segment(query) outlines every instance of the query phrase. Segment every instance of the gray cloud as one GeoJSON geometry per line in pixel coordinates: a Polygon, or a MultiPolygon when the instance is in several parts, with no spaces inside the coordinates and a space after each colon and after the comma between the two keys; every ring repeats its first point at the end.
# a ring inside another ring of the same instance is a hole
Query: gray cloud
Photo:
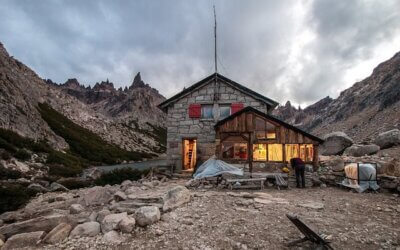
{"type": "MultiPolygon", "coordinates": [[[[63,82],[68,78],[75,77],[82,83],[91,84],[108,78],[119,86],[129,85],[137,71],[141,71],[145,81],[158,89],[167,97],[213,72],[213,27],[212,2],[176,0],[172,1],[93,1],[54,1],[2,0],[0,7],[0,39],[11,54],[34,69],[41,77],[63,82]]],[[[348,85],[346,74],[356,79],[366,77],[365,73],[352,73],[354,67],[365,60],[370,60],[377,65],[383,56],[389,57],[400,49],[400,45],[392,44],[400,39],[400,4],[397,0],[377,1],[319,0],[315,1],[231,1],[216,1],[218,19],[219,71],[228,77],[281,102],[291,99],[294,103],[309,104],[327,95],[335,96],[348,85]]]]}

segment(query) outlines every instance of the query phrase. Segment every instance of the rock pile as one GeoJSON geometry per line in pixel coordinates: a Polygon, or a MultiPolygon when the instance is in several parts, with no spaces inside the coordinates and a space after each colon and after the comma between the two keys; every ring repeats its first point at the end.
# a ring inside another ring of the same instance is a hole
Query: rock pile
{"type": "Polygon", "coordinates": [[[95,187],[65,192],[49,193],[42,194],[33,200],[23,209],[13,212],[8,212],[0,215],[0,239],[4,244],[3,249],[11,249],[23,246],[30,248],[39,247],[44,244],[57,244],[68,239],[97,236],[102,234],[103,241],[112,244],[118,244],[125,240],[124,234],[130,234],[138,227],[145,228],[159,221],[164,213],[171,211],[190,201],[191,197],[189,190],[182,186],[174,186],[169,183],[161,183],[157,181],[148,181],[143,184],[139,182],[125,181],[120,185],[95,187]]]}

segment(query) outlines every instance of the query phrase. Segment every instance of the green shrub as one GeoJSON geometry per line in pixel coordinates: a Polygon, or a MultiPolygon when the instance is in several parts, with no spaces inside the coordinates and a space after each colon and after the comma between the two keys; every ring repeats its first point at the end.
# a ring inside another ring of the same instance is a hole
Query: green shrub
{"type": "Polygon", "coordinates": [[[53,176],[62,177],[75,177],[81,174],[82,172],[82,168],[78,166],[72,167],[74,166],[65,166],[61,164],[50,164],[49,167],[49,175],[53,176]]]}
{"type": "Polygon", "coordinates": [[[0,129],[0,148],[3,148],[10,152],[14,153],[17,152],[17,148],[25,148],[30,150],[34,152],[42,152],[47,153],[51,151],[51,147],[48,145],[46,141],[40,141],[36,142],[32,139],[23,137],[19,135],[13,131],[1,128],[0,129]]]}
{"type": "Polygon", "coordinates": [[[1,157],[3,160],[7,160],[6,161],[11,159],[11,154],[9,152],[5,151],[1,153],[1,157]]]}
{"type": "Polygon", "coordinates": [[[61,179],[57,181],[60,184],[64,186],[69,189],[76,189],[89,187],[93,185],[93,181],[84,180],[80,179],[72,178],[64,178],[66,179],[61,179]]]}
{"type": "Polygon", "coordinates": [[[0,186],[0,214],[4,213],[5,212],[15,210],[26,204],[30,199],[31,197],[35,195],[35,192],[26,188],[21,185],[17,184],[6,184],[8,185],[4,185],[0,186]]]}
{"type": "Polygon", "coordinates": [[[140,160],[144,157],[148,157],[151,155],[144,153],[127,151],[105,141],[100,137],[91,131],[76,124],[63,115],[52,108],[47,104],[43,103],[38,105],[38,109],[42,117],[56,134],[60,136],[69,144],[71,152],[72,153],[90,161],[95,164],[101,163],[112,164],[119,163],[125,160],[140,160]]]}
{"type": "Polygon", "coordinates": [[[149,170],[143,170],[143,171],[135,169],[127,168],[119,168],[121,169],[116,169],[106,173],[103,173],[99,178],[95,180],[95,184],[103,186],[108,184],[112,185],[121,183],[125,180],[137,180],[141,179],[143,175],[147,175],[149,172],[149,170]]]}
{"type": "Polygon", "coordinates": [[[17,151],[14,155],[15,158],[22,160],[29,160],[31,158],[31,154],[27,151],[23,149],[21,149],[17,151]]]}
{"type": "Polygon", "coordinates": [[[0,162],[0,180],[15,179],[21,178],[21,173],[19,171],[5,168],[0,162]]]}
{"type": "Polygon", "coordinates": [[[2,148],[8,151],[8,152],[12,152],[13,153],[17,151],[17,149],[11,144],[2,138],[0,136],[0,148],[2,148]]]}

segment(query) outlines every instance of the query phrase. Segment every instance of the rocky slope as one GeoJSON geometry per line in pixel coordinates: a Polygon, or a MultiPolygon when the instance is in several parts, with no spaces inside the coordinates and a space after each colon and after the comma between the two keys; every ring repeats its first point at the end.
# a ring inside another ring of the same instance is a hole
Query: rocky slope
{"type": "Polygon", "coordinates": [[[155,106],[164,99],[157,91],[143,82],[138,74],[130,87],[124,90],[120,89],[116,90],[109,81],[98,83],[92,88],[86,88],[80,85],[76,79],[70,79],[65,84],[59,85],[52,83],[49,79],[47,82],[42,79],[33,71],[22,63],[10,56],[0,42],[0,127],[13,130],[23,136],[37,140],[44,139],[48,140],[52,146],[58,149],[64,149],[69,146],[62,138],[56,135],[42,118],[37,109],[38,103],[46,102],[53,108],[64,115],[77,124],[92,131],[100,136],[105,140],[127,150],[142,152],[162,152],[164,148],[162,140],[165,134],[164,123],[165,115],[155,106]]]}
{"type": "Polygon", "coordinates": [[[338,98],[334,99],[327,97],[304,109],[297,109],[287,102],[285,106],[278,107],[274,112],[275,115],[288,122],[301,127],[304,129],[321,136],[333,131],[343,131],[358,142],[368,141],[379,133],[396,128],[400,128],[400,51],[390,59],[382,63],[375,68],[370,76],[342,92],[338,98]]]}

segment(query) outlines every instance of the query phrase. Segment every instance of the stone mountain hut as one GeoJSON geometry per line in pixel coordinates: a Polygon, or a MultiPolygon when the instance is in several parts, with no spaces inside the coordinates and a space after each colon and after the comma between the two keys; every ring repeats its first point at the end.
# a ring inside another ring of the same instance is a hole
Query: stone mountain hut
{"type": "Polygon", "coordinates": [[[200,164],[214,155],[227,162],[241,165],[248,171],[274,171],[285,165],[292,157],[300,157],[306,162],[312,164],[317,162],[318,152],[318,146],[322,140],[302,130],[284,122],[270,115],[271,111],[277,106],[277,102],[219,74],[214,73],[161,103],[158,107],[167,113],[167,160],[174,168],[176,172],[187,171],[193,171],[200,164]]]}

